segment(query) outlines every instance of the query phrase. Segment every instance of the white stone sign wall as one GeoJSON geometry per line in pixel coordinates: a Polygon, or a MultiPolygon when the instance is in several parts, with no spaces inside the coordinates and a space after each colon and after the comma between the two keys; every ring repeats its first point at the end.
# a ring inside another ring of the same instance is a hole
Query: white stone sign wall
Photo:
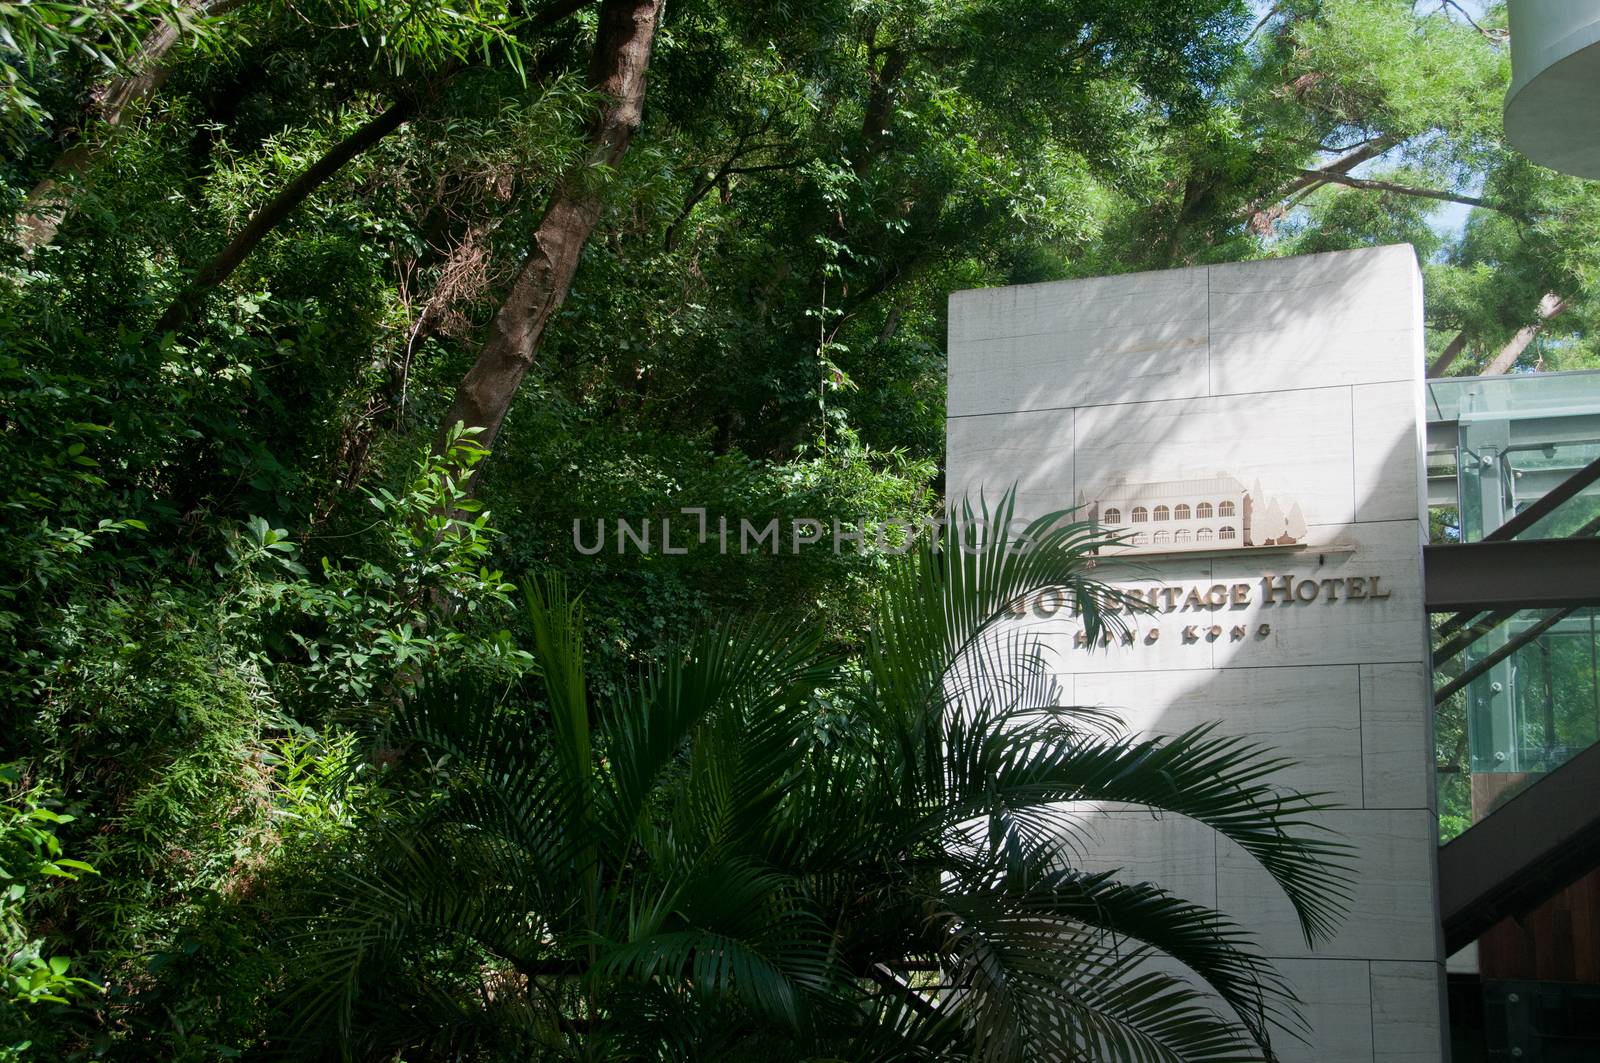
{"type": "Polygon", "coordinates": [[[1302,996],[1313,1031],[1308,1046],[1284,1041],[1283,1059],[1350,1062],[1442,1059],[1443,978],[1434,877],[1433,757],[1421,551],[1426,532],[1423,459],[1421,277],[1411,248],[1396,246],[1303,257],[957,293],[950,300],[947,494],[996,497],[1016,484],[1019,514],[1034,516],[1082,504],[1144,539],[1136,557],[1103,566],[1106,580],[1141,592],[1157,612],[1137,619],[1135,636],[1089,647],[1069,614],[1035,602],[1031,621],[1047,629],[1065,693],[1081,704],[1117,707],[1135,730],[1169,734],[1208,720],[1271,745],[1299,762],[1279,780],[1288,787],[1326,792],[1343,808],[1322,818],[1358,851],[1353,909],[1335,939],[1308,951],[1289,905],[1243,851],[1193,824],[1113,809],[1097,820],[1094,863],[1160,882],[1193,900],[1215,905],[1252,930],[1302,996]],[[1243,519],[1248,505],[1255,534],[1246,542],[1243,519]],[[1238,527],[1217,515],[1226,498],[1238,527]]]}

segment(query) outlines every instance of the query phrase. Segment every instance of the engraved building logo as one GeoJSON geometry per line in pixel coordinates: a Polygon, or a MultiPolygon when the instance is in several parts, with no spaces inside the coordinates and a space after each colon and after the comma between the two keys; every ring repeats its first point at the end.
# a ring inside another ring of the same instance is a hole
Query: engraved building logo
{"type": "Polygon", "coordinates": [[[1088,504],[1088,518],[1127,538],[1121,552],[1162,553],[1269,546],[1285,546],[1303,543],[1309,531],[1298,501],[1285,510],[1277,498],[1264,495],[1258,479],[1248,491],[1237,478],[1221,473],[1208,478],[1134,483],[1118,480],[1080,498],[1080,504],[1088,504]]]}

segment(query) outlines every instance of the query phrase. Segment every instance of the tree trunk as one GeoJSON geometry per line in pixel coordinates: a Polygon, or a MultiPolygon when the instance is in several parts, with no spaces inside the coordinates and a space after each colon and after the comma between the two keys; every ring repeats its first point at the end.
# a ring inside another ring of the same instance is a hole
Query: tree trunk
{"type": "Polygon", "coordinates": [[[524,374],[532,364],[550,318],[563,303],[579,262],[580,254],[601,213],[604,195],[597,170],[618,165],[642,119],[646,73],[664,0],[603,0],[590,71],[590,85],[609,99],[591,127],[589,155],[583,164],[562,177],[531,240],[528,256],[492,324],[487,341],[462,383],[440,429],[441,441],[456,424],[481,430],[476,442],[485,447],[492,446],[524,374]]]}
{"type": "Polygon", "coordinates": [[[1429,378],[1442,377],[1460,354],[1465,348],[1467,341],[1467,333],[1463,330],[1449,343],[1425,374],[1429,378]]]}
{"type": "Polygon", "coordinates": [[[882,50],[882,62],[871,69],[870,87],[861,130],[861,150],[852,168],[858,176],[865,173],[872,160],[882,149],[887,138],[894,110],[895,95],[899,81],[909,65],[909,56],[899,45],[892,45],[882,50]]]}
{"type": "MultiPolygon", "coordinates": [[[[69,210],[71,202],[70,182],[87,171],[100,157],[110,136],[131,108],[147,99],[164,83],[171,70],[164,60],[181,39],[182,28],[175,20],[165,19],[141,42],[124,75],[112,78],[97,92],[80,139],[62,152],[51,165],[46,175],[30,191],[17,218],[20,244],[27,254],[51,243],[69,210]],[[107,130],[96,139],[91,139],[92,126],[99,124],[107,130]]],[[[185,6],[215,17],[241,5],[245,0],[186,0],[185,6]]]]}
{"type": "Polygon", "coordinates": [[[233,273],[251,251],[281,222],[350,160],[398,128],[415,112],[415,100],[408,97],[395,103],[357,129],[304,171],[254,214],[226,246],[196,274],[184,290],[168,307],[155,326],[156,333],[180,330],[197,312],[205,296],[233,273]]]}
{"type": "Polygon", "coordinates": [[[1483,371],[1482,375],[1499,375],[1508,371],[1541,330],[1547,321],[1566,310],[1566,301],[1554,293],[1548,293],[1542,298],[1537,311],[1537,321],[1519,330],[1483,371]]]}

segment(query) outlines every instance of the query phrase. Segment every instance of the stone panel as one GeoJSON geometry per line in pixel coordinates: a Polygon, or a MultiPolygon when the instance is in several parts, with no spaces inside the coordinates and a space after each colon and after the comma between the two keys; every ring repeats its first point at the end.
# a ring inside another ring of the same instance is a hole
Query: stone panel
{"type": "Polygon", "coordinates": [[[1372,962],[1371,970],[1372,1024],[1375,1062],[1380,1063],[1413,1063],[1445,1059],[1441,1031],[1436,1024],[1416,1022],[1418,1014],[1436,1013],[1441,1009],[1445,975],[1440,965],[1429,962],[1372,962]]]}
{"type": "Polygon", "coordinates": [[[1116,877],[1124,882],[1156,882],[1176,895],[1195,903],[1215,908],[1217,901],[1215,845],[1211,829],[1184,817],[1155,814],[1145,810],[1077,804],[1062,810],[1071,821],[1066,834],[1076,848],[1072,866],[1091,872],[1120,872],[1116,877]]]}
{"type": "Polygon", "coordinates": [[[1420,664],[1377,664],[1361,666],[1361,709],[1363,758],[1365,785],[1363,805],[1368,808],[1430,809],[1433,802],[1434,753],[1431,747],[1418,741],[1418,735],[1429,732],[1432,708],[1426,668],[1420,664]]]}
{"type": "Polygon", "coordinates": [[[1204,292],[1202,285],[1190,311],[1179,319],[1167,321],[1126,320],[1102,326],[1039,334],[967,341],[974,350],[970,357],[954,343],[948,386],[948,407],[953,417],[1001,412],[1034,411],[1125,402],[1135,399],[1164,399],[1202,396],[1205,392],[1207,346],[1204,292]]]}
{"type": "Polygon", "coordinates": [[[1011,486],[1017,487],[1017,513],[1031,518],[1073,506],[1074,454],[1072,442],[1074,412],[1027,413],[950,419],[947,423],[947,452],[964,456],[951,466],[946,483],[946,497],[955,502],[968,498],[976,509],[981,493],[992,509],[1011,486]]]}
{"type": "Polygon", "coordinates": [[[1422,456],[1422,400],[1420,383],[1414,380],[1395,383],[1360,385],[1351,388],[1354,450],[1354,490],[1357,521],[1419,520],[1426,512],[1419,473],[1422,456]]]}
{"type": "Polygon", "coordinates": [[[1078,703],[1115,709],[1133,732],[1170,735],[1213,722],[1219,735],[1245,737],[1293,758],[1296,762],[1269,777],[1274,784],[1302,791],[1327,792],[1332,800],[1355,808],[1362,803],[1362,702],[1357,665],[1298,669],[1272,668],[1113,673],[1083,673],[1076,678],[1075,691],[1078,703]],[[1295,755],[1313,749],[1315,756],[1295,755]]]}
{"type": "Polygon", "coordinates": [[[1207,478],[1221,474],[1237,476],[1248,486],[1258,479],[1267,493],[1301,505],[1308,525],[1348,524],[1355,516],[1351,469],[1352,430],[1349,389],[1344,388],[1302,390],[1266,396],[1240,396],[1080,409],[1075,423],[1076,491],[1089,494],[1118,477],[1133,482],[1207,478]]]}
{"type": "Polygon", "coordinates": [[[1438,932],[1433,896],[1433,865],[1437,831],[1432,814],[1426,811],[1359,810],[1317,813],[1311,821],[1333,833],[1329,836],[1353,846],[1354,891],[1347,916],[1332,940],[1308,949],[1292,906],[1267,873],[1241,848],[1226,838],[1218,842],[1218,897],[1221,910],[1239,914],[1259,938],[1268,956],[1301,958],[1320,957],[1404,960],[1434,957],[1438,932]]]}
{"type": "MultiPolygon", "coordinates": [[[[980,340],[1148,325],[1205,318],[1208,266],[1174,270],[1143,272],[1094,278],[952,292],[949,298],[949,339],[954,346],[980,340]]],[[[1081,366],[1066,366],[1076,374],[1081,366]]]]}
{"type": "Polygon", "coordinates": [[[1308,1030],[1283,1028],[1272,1044],[1282,1063],[1368,1063],[1374,1059],[1374,1046],[1368,964],[1361,961],[1312,961],[1278,960],[1275,965],[1303,1001],[1302,1017],[1308,1030]]]}
{"type": "Polygon", "coordinates": [[[1251,604],[1242,614],[1245,623],[1271,625],[1269,637],[1219,644],[1215,652],[1218,666],[1270,666],[1418,662],[1426,659],[1421,547],[1416,520],[1310,528],[1311,542],[1329,546],[1327,553],[1307,552],[1264,557],[1216,558],[1212,572],[1218,583],[1246,582],[1252,585],[1251,604]],[[1309,581],[1318,585],[1315,600],[1284,603],[1281,593],[1285,576],[1298,596],[1301,585],[1309,581]],[[1349,583],[1326,588],[1320,581],[1362,579],[1361,590],[1368,597],[1347,601],[1349,583]],[[1274,601],[1268,604],[1265,580],[1273,578],[1274,601]],[[1377,578],[1381,600],[1370,597],[1373,576],[1377,578]],[[1341,596],[1330,601],[1330,592],[1341,596]]]}
{"type": "Polygon", "coordinates": [[[1211,393],[1217,395],[1266,392],[1317,386],[1411,380],[1423,354],[1417,313],[1421,279],[1414,252],[1406,244],[1288,259],[1261,260],[1210,267],[1211,393]]]}
{"type": "MultiPolygon", "coordinates": [[[[1324,961],[1278,960],[1272,965],[1301,1000],[1298,1022],[1288,1019],[1273,1024],[1272,1046],[1280,1063],[1370,1063],[1374,1058],[1370,1000],[1371,988],[1368,962],[1356,960],[1324,961]]],[[[1141,971],[1156,971],[1188,980],[1211,1010],[1225,1016],[1232,1014],[1221,997],[1204,987],[1190,969],[1166,957],[1154,957],[1141,966],[1141,971]]]]}

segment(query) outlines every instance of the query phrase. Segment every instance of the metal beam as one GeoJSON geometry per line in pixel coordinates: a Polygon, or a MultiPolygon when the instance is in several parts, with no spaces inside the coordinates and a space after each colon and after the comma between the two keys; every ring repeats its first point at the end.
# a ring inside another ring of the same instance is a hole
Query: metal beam
{"type": "Polygon", "coordinates": [[[1600,791],[1600,744],[1594,744],[1531,785],[1438,851],[1438,875],[1446,954],[1453,953],[1479,937],[1503,917],[1526,913],[1600,864],[1600,806],[1594,798],[1600,791]]]}
{"type": "Polygon", "coordinates": [[[1463,631],[1456,633],[1462,626],[1460,620],[1480,615],[1476,613],[1458,615],[1438,627],[1437,633],[1441,637],[1452,634],[1456,636],[1440,644],[1433,652],[1432,659],[1434,670],[1438,671],[1447,663],[1489,632],[1515,615],[1518,610],[1504,609],[1484,614],[1463,631]]]}
{"type": "Polygon", "coordinates": [[[1510,540],[1536,523],[1600,478],[1600,458],[1597,458],[1550,490],[1520,513],[1508,520],[1497,529],[1483,536],[1485,542],[1510,540]]]}
{"type": "MultiPolygon", "coordinates": [[[[1481,614],[1481,610],[1473,608],[1449,618],[1438,625],[1436,635],[1442,638],[1453,634],[1481,614]]],[[[1472,626],[1475,633],[1468,640],[1468,644],[1515,613],[1516,609],[1508,609],[1488,614],[1472,626]]],[[[1571,539],[1589,538],[1600,532],[1600,516],[1590,521],[1567,537],[1571,539]]],[[[1435,666],[1443,663],[1466,646],[1450,642],[1440,649],[1450,649],[1448,656],[1440,656],[1440,650],[1435,653],[1435,666]]]]}
{"type": "MultiPolygon", "coordinates": [[[[1582,470],[1582,465],[1557,466],[1526,469],[1514,469],[1511,486],[1514,504],[1522,504],[1541,498],[1560,487],[1574,474],[1582,470]]],[[[1577,497],[1594,498],[1600,495],[1600,486],[1592,483],[1580,491],[1577,497]]]]}
{"type": "Polygon", "coordinates": [[[1600,538],[1482,542],[1424,546],[1425,602],[1429,612],[1481,611],[1532,608],[1560,608],[1600,604],[1600,538]]]}
{"type": "Polygon", "coordinates": [[[1486,656],[1436,691],[1434,698],[1436,706],[1441,704],[1453,694],[1571,615],[1575,609],[1567,608],[1555,612],[1510,638],[1486,656]]]}

